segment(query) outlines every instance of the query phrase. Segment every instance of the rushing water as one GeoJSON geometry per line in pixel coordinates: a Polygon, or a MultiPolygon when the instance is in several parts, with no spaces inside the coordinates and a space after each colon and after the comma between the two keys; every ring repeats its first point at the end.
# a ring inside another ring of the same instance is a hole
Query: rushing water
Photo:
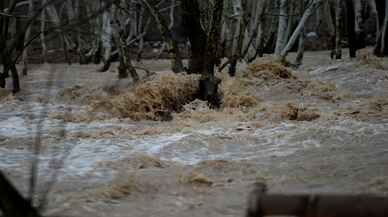
{"type": "MultiPolygon", "coordinates": [[[[116,120],[85,123],[63,123],[59,120],[46,118],[41,123],[38,115],[42,108],[40,105],[30,110],[31,115],[11,115],[18,114],[18,108],[14,108],[14,112],[3,112],[0,121],[0,138],[16,139],[23,138],[32,140],[38,124],[42,124],[41,131],[44,142],[47,138],[46,143],[50,143],[40,156],[40,175],[44,176],[55,170],[59,170],[59,178],[64,180],[70,178],[94,177],[96,180],[109,178],[111,171],[99,163],[103,162],[116,161],[138,154],[146,154],[158,157],[164,160],[170,160],[185,164],[195,164],[202,161],[219,159],[230,160],[254,160],[258,162],[274,157],[280,157],[290,155],[299,150],[310,149],[317,149],[326,147],[357,146],[368,145],[378,147],[383,151],[382,146],[388,142],[388,123],[369,123],[348,119],[330,120],[320,120],[312,122],[294,122],[288,121],[275,124],[269,124],[261,128],[254,129],[238,130],[234,127],[209,127],[194,128],[180,132],[136,137],[119,136],[110,138],[62,138],[50,139],[54,133],[64,128],[68,134],[79,132],[97,132],[102,130],[113,129],[118,126],[130,129],[134,127],[136,123],[123,123],[116,120]]],[[[0,168],[9,171],[27,174],[25,170],[31,162],[32,155],[30,148],[14,148],[8,145],[0,147],[0,168]]],[[[47,106],[51,110],[63,110],[63,105],[59,106],[47,106]]]]}
{"type": "MultiPolygon", "coordinates": [[[[249,160],[260,163],[276,157],[283,157],[292,155],[301,150],[345,147],[367,147],[376,152],[388,154],[388,120],[382,119],[375,123],[359,121],[344,117],[333,120],[320,119],[310,122],[298,122],[286,121],[275,123],[269,123],[259,128],[236,129],[237,123],[233,125],[223,124],[200,126],[194,126],[188,130],[140,136],[130,134],[137,127],[137,123],[114,120],[72,123],[65,123],[59,119],[49,118],[47,114],[51,112],[86,112],[85,107],[53,103],[46,104],[35,102],[16,101],[0,105],[0,169],[24,177],[29,177],[29,168],[33,158],[31,146],[36,135],[41,135],[43,148],[39,157],[39,174],[42,179],[49,179],[48,175],[57,172],[59,180],[64,181],[68,179],[89,182],[101,182],[111,179],[115,169],[108,166],[104,162],[116,162],[140,154],[146,154],[187,165],[191,165],[206,160],[249,160]],[[128,135],[120,135],[108,137],[87,137],[67,136],[79,133],[96,133],[106,130],[115,131],[117,127],[127,130],[128,135]]],[[[338,70],[334,66],[334,70],[313,71],[311,77],[321,80],[334,81],[337,87],[352,93],[354,97],[363,97],[371,94],[386,95],[386,76],[378,73],[371,77],[358,71],[359,77],[338,70]]],[[[358,100],[352,99],[346,102],[351,107],[358,100]]]]}

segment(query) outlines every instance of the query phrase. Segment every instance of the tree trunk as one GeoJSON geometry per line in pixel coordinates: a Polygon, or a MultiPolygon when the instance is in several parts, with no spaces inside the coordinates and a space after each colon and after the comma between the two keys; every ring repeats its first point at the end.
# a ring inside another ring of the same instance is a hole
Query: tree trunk
{"type": "Polygon", "coordinates": [[[57,28],[56,32],[58,33],[59,37],[60,43],[63,47],[64,55],[66,61],[70,64],[71,64],[71,60],[69,55],[68,52],[68,48],[72,47],[72,46],[69,41],[66,37],[61,28],[62,25],[61,20],[55,7],[51,4],[48,4],[45,9],[47,13],[47,15],[57,28]]]}
{"type": "Polygon", "coordinates": [[[12,79],[13,88],[12,91],[14,93],[16,93],[20,91],[20,84],[18,72],[16,67],[15,64],[11,64],[10,68],[12,79]]]}
{"type": "Polygon", "coordinates": [[[388,0],[385,0],[385,16],[382,29],[381,36],[381,44],[380,53],[384,55],[384,56],[388,54],[388,31],[388,0]]]}
{"type": "Polygon", "coordinates": [[[231,56],[239,56],[240,54],[239,46],[240,42],[241,33],[242,23],[242,9],[241,0],[233,0],[232,3],[233,11],[232,20],[233,18],[232,25],[232,29],[233,33],[232,38],[232,51],[231,56]]]}
{"type": "Polygon", "coordinates": [[[256,47],[257,51],[256,51],[258,56],[261,57],[263,56],[264,44],[265,21],[265,17],[264,12],[267,7],[268,2],[266,1],[268,0],[262,0],[261,10],[260,13],[258,27],[258,35],[256,41],[256,47]]]}
{"type": "Polygon", "coordinates": [[[200,98],[209,102],[210,105],[214,107],[219,107],[220,103],[220,99],[218,93],[218,85],[221,81],[215,77],[215,66],[218,61],[218,56],[217,54],[220,36],[222,21],[223,8],[224,4],[224,0],[215,0],[212,16],[209,35],[208,36],[206,49],[205,56],[206,56],[205,63],[205,69],[202,73],[202,76],[200,80],[200,91],[199,89],[200,98]]]}
{"type": "Polygon", "coordinates": [[[288,4],[288,10],[287,14],[288,14],[287,24],[287,28],[285,36],[285,41],[288,41],[289,37],[291,36],[294,24],[294,14],[296,10],[295,9],[295,3],[296,2],[292,1],[288,4]]]}
{"type": "Polygon", "coordinates": [[[111,63],[112,42],[112,38],[113,30],[111,23],[112,23],[112,8],[105,10],[102,15],[102,32],[101,37],[103,52],[103,60],[104,64],[102,68],[98,71],[103,72],[109,70],[111,63]]]}
{"type": "Polygon", "coordinates": [[[112,6],[112,21],[114,22],[112,26],[113,30],[112,32],[115,43],[118,49],[119,54],[119,58],[118,75],[119,79],[127,78],[130,73],[132,78],[135,83],[139,81],[139,77],[135,69],[132,64],[131,56],[129,46],[127,43],[127,39],[131,36],[131,29],[127,27],[126,23],[128,22],[121,13],[122,12],[121,8],[125,6],[125,0],[121,0],[120,4],[112,6]]]}
{"type": "Polygon", "coordinates": [[[336,0],[335,12],[336,22],[335,41],[335,51],[334,53],[335,59],[341,59],[342,57],[342,46],[341,42],[342,38],[342,0],[336,0]]]}
{"type": "Polygon", "coordinates": [[[173,35],[169,29],[167,24],[165,20],[158,10],[157,12],[155,7],[151,6],[147,0],[142,0],[147,7],[154,18],[158,25],[158,27],[161,33],[164,38],[164,41],[166,41],[168,46],[168,51],[171,57],[171,63],[172,71],[176,73],[179,73],[184,71],[184,69],[182,59],[177,40],[173,37],[173,35]]]}
{"type": "Polygon", "coordinates": [[[376,43],[377,45],[378,38],[380,34],[380,25],[379,18],[377,10],[376,1],[374,0],[371,0],[367,1],[369,6],[371,18],[372,16],[375,19],[376,29],[375,33],[376,37],[376,43]]]}
{"type": "MultiPolygon", "coordinates": [[[[8,53],[9,57],[7,57],[9,66],[10,66],[12,80],[13,88],[13,93],[16,93],[20,91],[20,84],[19,75],[17,69],[15,65],[17,60],[16,58],[23,53],[24,48],[25,44],[24,40],[26,36],[25,35],[25,27],[24,23],[25,23],[24,19],[18,17],[17,16],[15,26],[16,24],[16,36],[14,40],[16,40],[16,43],[15,52],[12,52],[8,53]],[[11,59],[14,58],[16,59],[11,59]]],[[[18,10],[14,12],[21,12],[18,10]]]]}
{"type": "MultiPolygon", "coordinates": [[[[47,63],[47,47],[45,35],[46,21],[46,11],[44,10],[42,10],[41,15],[41,24],[40,28],[41,33],[40,35],[42,51],[42,57],[43,63],[47,63]]],[[[46,0],[42,0],[42,5],[44,5],[46,4],[46,0]]]]}
{"type": "MultiPolygon", "coordinates": [[[[28,69],[28,47],[30,46],[28,46],[24,48],[22,58],[23,68],[22,73],[23,75],[27,75],[28,69]]],[[[29,16],[33,16],[34,10],[33,3],[34,5],[33,0],[29,0],[28,5],[28,12],[29,16]]],[[[31,31],[31,26],[29,26],[26,31],[25,39],[28,39],[30,37],[31,31]]]]}
{"type": "Polygon", "coordinates": [[[349,54],[351,58],[355,58],[356,57],[357,45],[357,39],[356,32],[355,27],[356,29],[355,21],[356,17],[355,16],[355,10],[353,2],[353,0],[346,0],[346,18],[347,22],[348,38],[349,50],[349,54]]]}
{"type": "MultiPolygon", "coordinates": [[[[304,48],[305,34],[305,28],[303,27],[302,31],[299,37],[298,52],[297,50],[296,60],[295,62],[297,66],[303,65],[302,64],[304,55],[304,51],[305,47],[304,48]]],[[[304,0],[301,0],[301,12],[299,13],[303,14],[304,6],[305,8],[304,0]]]]}
{"type": "Polygon", "coordinates": [[[131,76],[133,80],[135,83],[139,81],[139,77],[134,67],[133,67],[129,49],[126,45],[120,44],[120,49],[119,47],[120,53],[119,55],[120,61],[118,69],[119,75],[119,79],[126,78],[128,77],[128,71],[131,76]]]}
{"type": "Polygon", "coordinates": [[[282,60],[286,60],[285,59],[288,53],[294,45],[299,36],[304,28],[305,25],[308,19],[319,6],[321,5],[322,1],[323,0],[314,0],[311,4],[306,10],[303,15],[298,25],[294,31],[287,44],[281,52],[280,56],[282,60]]]}
{"type": "Polygon", "coordinates": [[[363,20],[362,15],[362,5],[361,0],[353,0],[354,11],[355,19],[355,30],[357,35],[360,35],[363,30],[362,29],[362,24],[363,20]]]}
{"type": "Polygon", "coordinates": [[[280,0],[279,22],[278,27],[276,44],[275,53],[275,55],[280,58],[281,52],[284,48],[287,42],[287,35],[286,37],[287,31],[287,27],[288,19],[287,10],[288,0],[280,0]]]}
{"type": "Polygon", "coordinates": [[[205,67],[205,55],[207,36],[205,32],[202,27],[200,19],[201,14],[197,0],[182,0],[181,5],[182,3],[182,9],[183,13],[182,16],[183,26],[185,27],[185,31],[188,37],[190,44],[190,55],[188,71],[190,73],[201,73],[206,70],[205,67]]]}

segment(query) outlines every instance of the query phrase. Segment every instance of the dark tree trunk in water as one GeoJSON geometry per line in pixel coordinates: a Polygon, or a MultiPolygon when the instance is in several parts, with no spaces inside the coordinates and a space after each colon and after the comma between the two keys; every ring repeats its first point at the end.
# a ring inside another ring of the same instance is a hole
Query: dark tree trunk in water
{"type": "Polygon", "coordinates": [[[97,70],[100,72],[105,72],[109,70],[111,63],[111,58],[110,58],[106,60],[103,65],[101,69],[97,70]]]}
{"type": "Polygon", "coordinates": [[[6,80],[7,76],[6,71],[6,67],[3,61],[2,60],[3,64],[3,70],[4,71],[0,72],[0,88],[5,88],[6,86],[6,80]]]}
{"type": "Polygon", "coordinates": [[[236,73],[237,64],[238,60],[237,62],[237,57],[232,57],[232,59],[229,66],[228,74],[232,77],[234,77],[236,73]]]}
{"type": "MultiPolygon", "coordinates": [[[[7,75],[7,71],[5,61],[3,58],[3,57],[0,53],[0,56],[1,60],[0,60],[2,64],[2,71],[0,71],[0,88],[5,88],[6,86],[6,78],[8,77],[7,75]]],[[[1,39],[0,42],[1,44],[1,39]]]]}
{"type": "Polygon", "coordinates": [[[18,72],[16,67],[13,63],[10,68],[11,72],[13,85],[13,89],[12,92],[15,93],[19,92],[20,90],[20,85],[18,72]]]}
{"type": "MultiPolygon", "coordinates": [[[[113,38],[118,48],[119,59],[118,74],[118,78],[120,79],[127,78],[130,74],[135,84],[138,80],[139,82],[139,77],[135,69],[132,64],[129,47],[126,43],[126,39],[128,38],[129,34],[128,30],[124,27],[123,26],[117,18],[116,21],[113,25],[113,38]]],[[[111,57],[109,63],[112,59],[112,55],[111,57]]],[[[118,16],[117,14],[114,16],[118,16]]]]}
{"type": "Polygon", "coordinates": [[[17,59],[16,58],[22,54],[24,49],[24,43],[26,31],[25,26],[25,21],[19,17],[17,18],[16,19],[16,42],[14,51],[13,53],[11,49],[8,54],[6,52],[7,58],[6,64],[9,64],[9,69],[11,72],[12,81],[13,87],[13,93],[16,93],[20,91],[20,85],[19,76],[15,63],[17,59]]]}
{"type": "Polygon", "coordinates": [[[376,56],[380,56],[380,57],[384,56],[388,56],[388,28],[384,28],[384,25],[387,25],[385,21],[388,21],[388,14],[386,14],[386,9],[387,5],[385,0],[378,0],[380,1],[376,1],[376,5],[378,13],[379,22],[380,26],[380,30],[381,32],[379,33],[374,52],[376,56]],[[383,46],[384,43],[384,48],[383,46]]]}
{"type": "Polygon", "coordinates": [[[9,71],[11,71],[12,83],[12,92],[15,93],[19,92],[20,90],[20,84],[18,72],[16,67],[14,63],[11,62],[13,61],[9,59],[11,58],[5,57],[3,60],[3,72],[4,73],[0,74],[0,86],[1,88],[5,88],[6,84],[6,78],[9,77],[9,71]]]}
{"type": "Polygon", "coordinates": [[[80,51],[79,54],[79,61],[80,65],[88,64],[88,59],[82,51],[80,51]]]}
{"type": "Polygon", "coordinates": [[[223,10],[224,0],[215,0],[214,9],[213,9],[211,26],[209,35],[207,41],[206,51],[205,56],[206,56],[205,63],[205,69],[202,73],[202,76],[200,80],[200,98],[207,101],[214,107],[220,107],[220,99],[218,93],[218,85],[221,81],[215,77],[215,65],[219,62],[217,53],[219,41],[220,37],[222,16],[223,10]]]}
{"type": "Polygon", "coordinates": [[[139,77],[135,69],[132,64],[130,56],[130,52],[128,46],[121,44],[120,47],[120,61],[118,69],[119,75],[118,75],[120,79],[125,78],[127,78],[129,74],[130,74],[134,82],[135,82],[139,81],[139,77]]]}
{"type": "Polygon", "coordinates": [[[348,35],[349,53],[351,58],[355,58],[356,57],[357,45],[357,38],[355,28],[355,16],[353,0],[346,0],[346,15],[348,35]]]}
{"type": "Polygon", "coordinates": [[[183,12],[182,16],[183,26],[185,27],[185,31],[187,35],[190,42],[191,56],[190,54],[188,73],[202,73],[205,69],[204,65],[205,61],[205,55],[204,55],[206,48],[206,42],[207,38],[206,34],[202,28],[200,20],[200,13],[199,6],[197,0],[182,0],[182,8],[183,12]]]}
{"type": "Polygon", "coordinates": [[[99,64],[101,63],[101,59],[102,45],[101,43],[98,43],[98,47],[96,51],[97,52],[94,52],[92,56],[93,60],[94,65],[95,64],[99,64]]]}

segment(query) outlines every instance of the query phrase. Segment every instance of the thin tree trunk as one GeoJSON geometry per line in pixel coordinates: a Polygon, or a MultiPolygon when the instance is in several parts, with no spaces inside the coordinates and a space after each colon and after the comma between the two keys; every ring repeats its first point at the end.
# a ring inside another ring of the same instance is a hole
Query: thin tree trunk
{"type": "Polygon", "coordinates": [[[297,66],[298,66],[302,65],[304,56],[304,49],[305,51],[304,43],[305,35],[304,30],[303,28],[301,35],[300,33],[299,40],[298,49],[296,57],[296,61],[295,61],[297,66]]]}
{"type": "Polygon", "coordinates": [[[387,40],[388,32],[388,0],[385,0],[385,16],[383,25],[382,29],[381,38],[381,46],[380,53],[385,54],[383,55],[388,54],[388,49],[387,45],[388,39],[387,40]]]}
{"type": "Polygon", "coordinates": [[[280,55],[282,60],[285,60],[286,56],[293,46],[301,33],[308,19],[319,6],[321,5],[322,1],[323,0],[314,0],[314,2],[307,8],[302,17],[298,25],[294,31],[287,44],[281,52],[281,54],[280,55]]]}
{"type": "Polygon", "coordinates": [[[258,27],[258,34],[256,42],[256,46],[257,54],[260,58],[261,57],[263,56],[264,43],[265,21],[265,17],[264,12],[267,7],[268,2],[266,1],[268,0],[262,0],[261,10],[260,13],[258,27]]]}
{"type": "Polygon", "coordinates": [[[241,4],[241,0],[234,0],[232,1],[233,11],[233,19],[232,23],[233,33],[232,40],[233,38],[232,47],[232,52],[231,56],[237,56],[241,53],[238,51],[239,45],[239,43],[241,35],[242,12],[241,10],[242,6],[241,4]]]}
{"type": "Polygon", "coordinates": [[[363,22],[362,13],[362,5],[361,0],[353,0],[354,9],[355,19],[355,30],[357,35],[360,35],[362,31],[362,27],[361,27],[363,22]]]}
{"type": "Polygon", "coordinates": [[[104,64],[102,68],[98,71],[103,72],[104,72],[108,70],[110,68],[111,62],[112,43],[112,39],[113,29],[111,24],[112,22],[112,8],[111,8],[104,11],[102,17],[102,32],[101,37],[103,52],[103,60],[104,64]]]}
{"type": "Polygon", "coordinates": [[[288,10],[288,15],[287,24],[287,28],[285,36],[285,39],[287,42],[292,33],[294,21],[294,15],[293,15],[295,12],[295,3],[296,2],[292,1],[289,3],[288,10]]]}
{"type": "Polygon", "coordinates": [[[123,14],[121,14],[122,10],[120,8],[126,4],[125,0],[121,0],[120,5],[116,5],[112,6],[112,21],[114,22],[112,27],[113,29],[113,37],[119,53],[119,58],[118,75],[119,79],[127,78],[130,73],[132,78],[135,83],[139,81],[139,77],[135,69],[132,64],[132,61],[129,46],[127,43],[127,38],[128,40],[131,30],[132,29],[127,28],[126,24],[129,20],[123,19],[123,14]]]}
{"type": "Polygon", "coordinates": [[[351,58],[355,58],[356,57],[357,45],[356,28],[355,19],[355,10],[353,2],[353,0],[346,0],[346,16],[347,24],[349,47],[349,54],[351,58]]]}
{"type": "Polygon", "coordinates": [[[211,106],[215,107],[219,107],[220,103],[220,99],[218,95],[218,84],[221,82],[215,76],[215,66],[218,61],[218,56],[217,54],[222,24],[222,16],[223,12],[224,0],[215,0],[213,9],[209,35],[208,36],[205,57],[206,55],[205,64],[205,69],[207,69],[202,72],[202,76],[200,80],[200,89],[199,91],[201,99],[208,101],[211,106]]]}
{"type": "Polygon", "coordinates": [[[63,47],[63,48],[65,59],[69,64],[71,64],[71,60],[68,52],[68,48],[72,47],[72,46],[69,41],[65,36],[65,35],[61,29],[61,20],[55,7],[51,4],[46,7],[46,9],[47,15],[57,28],[57,32],[59,36],[60,42],[60,43],[63,47]]]}
{"type": "MultiPolygon", "coordinates": [[[[45,35],[46,21],[46,11],[44,10],[42,10],[41,15],[41,23],[40,30],[42,33],[40,35],[42,51],[42,57],[43,63],[47,63],[47,47],[45,35]]],[[[42,0],[42,5],[46,4],[46,0],[42,0]]]]}
{"type": "MultiPolygon", "coordinates": [[[[77,47],[78,61],[80,64],[84,64],[87,62],[86,59],[86,58],[83,52],[83,43],[81,39],[81,27],[78,26],[76,29],[75,39],[77,42],[77,47]]],[[[80,0],[75,0],[74,3],[74,11],[73,15],[70,11],[72,11],[69,7],[68,11],[70,20],[76,19],[80,20],[82,19],[81,8],[80,9],[81,4],[80,0]]],[[[69,5],[71,5],[70,2],[69,5]]],[[[71,3],[71,0],[70,1],[71,3]]]]}
{"type": "Polygon", "coordinates": [[[184,69],[182,59],[177,40],[174,38],[171,32],[168,28],[168,26],[162,15],[161,15],[159,11],[157,11],[155,7],[151,6],[147,0],[142,0],[147,7],[154,18],[158,24],[158,27],[161,33],[168,45],[168,49],[171,56],[171,63],[172,71],[176,73],[179,73],[184,71],[184,69]]]}
{"type": "Polygon", "coordinates": [[[15,64],[11,64],[10,68],[12,79],[12,84],[13,84],[12,88],[13,88],[12,92],[15,93],[19,92],[20,90],[20,82],[18,72],[16,67],[15,64]]]}
{"type": "Polygon", "coordinates": [[[115,33],[115,40],[117,45],[118,43],[119,47],[119,58],[120,60],[118,70],[119,75],[119,79],[127,78],[129,73],[135,83],[139,81],[139,77],[137,73],[135,68],[133,67],[132,62],[130,55],[129,47],[125,44],[125,37],[118,35],[118,33],[115,33]]]}
{"type": "Polygon", "coordinates": [[[200,13],[199,5],[197,1],[189,0],[182,0],[182,9],[183,13],[182,17],[183,25],[188,36],[190,44],[190,55],[188,73],[202,73],[206,70],[205,67],[205,55],[207,36],[202,27],[200,20],[200,16],[201,12],[200,13]]]}
{"type": "Polygon", "coordinates": [[[376,5],[376,1],[374,0],[369,0],[368,2],[367,0],[369,7],[371,16],[375,19],[376,29],[376,43],[377,45],[379,34],[380,36],[380,25],[378,13],[376,5]]]}
{"type": "MultiPolygon", "coordinates": [[[[23,68],[22,73],[23,75],[27,75],[28,69],[28,51],[29,46],[28,46],[24,48],[22,58],[23,68]]],[[[29,4],[28,10],[29,16],[32,16],[33,14],[34,9],[33,4],[33,0],[29,0],[28,4],[29,4]]],[[[25,39],[28,39],[30,37],[31,31],[31,26],[29,26],[26,31],[25,39]]]]}
{"type": "Polygon", "coordinates": [[[287,10],[288,0],[280,0],[279,22],[278,26],[277,37],[276,43],[275,54],[278,57],[280,57],[282,51],[287,42],[287,35],[286,37],[287,31],[287,27],[288,19],[287,10]]]}
{"type": "MultiPolygon", "coordinates": [[[[304,53],[305,46],[304,48],[305,34],[305,27],[303,27],[302,30],[301,35],[300,33],[299,40],[298,49],[296,57],[296,61],[295,61],[297,66],[298,66],[302,65],[303,61],[304,53]]],[[[304,6],[305,8],[304,0],[301,0],[301,8],[300,13],[303,14],[304,6]]]]}
{"type": "Polygon", "coordinates": [[[342,0],[336,0],[336,10],[335,8],[336,14],[335,12],[336,18],[336,23],[335,40],[335,59],[341,59],[342,57],[342,47],[341,43],[342,37],[342,0]]]}
{"type": "Polygon", "coordinates": [[[326,24],[328,28],[329,33],[331,34],[335,33],[335,21],[333,21],[333,17],[331,11],[331,7],[329,1],[324,1],[323,4],[324,4],[323,13],[323,17],[324,21],[326,24]]]}
{"type": "Polygon", "coordinates": [[[169,29],[172,29],[175,23],[175,14],[176,0],[171,0],[170,12],[169,14],[170,20],[169,29]]]}
{"type": "Polygon", "coordinates": [[[263,38],[263,28],[264,18],[263,13],[266,7],[266,0],[259,0],[261,1],[257,1],[255,6],[253,22],[252,23],[253,35],[255,37],[253,41],[253,42],[255,49],[255,53],[253,57],[251,58],[256,58],[259,48],[263,38]]]}

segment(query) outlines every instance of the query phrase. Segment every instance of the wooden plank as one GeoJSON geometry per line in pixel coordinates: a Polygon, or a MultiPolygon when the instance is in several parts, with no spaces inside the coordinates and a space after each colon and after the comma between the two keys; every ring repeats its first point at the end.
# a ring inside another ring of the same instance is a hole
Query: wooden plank
{"type": "Polygon", "coordinates": [[[388,197],[373,195],[362,194],[358,195],[323,194],[266,194],[265,188],[261,186],[256,189],[250,195],[246,217],[279,216],[279,215],[307,217],[388,217],[388,197]]]}

